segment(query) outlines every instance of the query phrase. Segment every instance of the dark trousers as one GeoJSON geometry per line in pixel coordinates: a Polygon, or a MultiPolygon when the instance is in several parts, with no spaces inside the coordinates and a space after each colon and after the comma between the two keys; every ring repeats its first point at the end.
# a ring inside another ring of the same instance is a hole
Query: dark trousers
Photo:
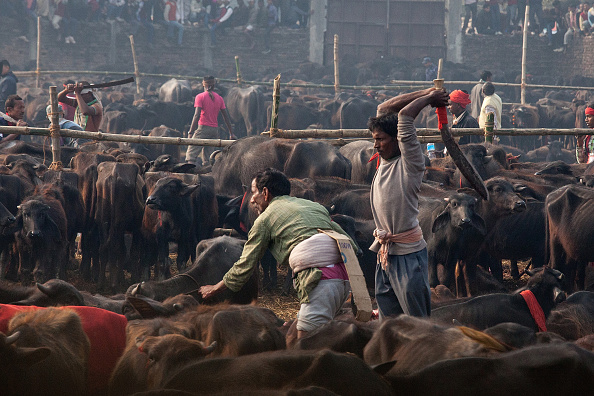
{"type": "Polygon", "coordinates": [[[405,255],[389,255],[389,264],[386,271],[382,269],[378,259],[376,270],[375,298],[379,309],[380,319],[403,314],[420,317],[429,317],[431,310],[430,304],[431,300],[430,288],[428,278],[428,262],[427,249],[425,248],[417,252],[405,255]]]}
{"type": "Polygon", "coordinates": [[[468,21],[469,23],[470,18],[472,18],[472,22],[471,29],[474,29],[475,25],[476,18],[477,12],[477,4],[476,2],[472,4],[465,5],[465,13],[464,24],[462,29],[465,30],[468,26],[468,21]]]}

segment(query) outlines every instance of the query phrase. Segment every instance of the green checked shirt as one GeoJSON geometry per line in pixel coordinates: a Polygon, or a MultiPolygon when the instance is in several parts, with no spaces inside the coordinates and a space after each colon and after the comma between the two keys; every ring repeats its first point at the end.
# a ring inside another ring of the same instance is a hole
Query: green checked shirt
{"type": "MultiPolygon", "coordinates": [[[[318,233],[318,229],[331,230],[347,235],[345,231],[336,223],[332,221],[327,210],[320,204],[304,199],[284,195],[273,198],[269,205],[258,217],[248,234],[248,238],[240,258],[222,279],[229,290],[237,292],[248,280],[267,249],[270,251],[279,264],[288,264],[289,256],[294,247],[304,240],[318,233]]],[[[321,277],[321,269],[311,268],[299,272],[294,283],[299,298],[302,303],[309,302],[307,294],[316,287],[321,277]]],[[[357,245],[351,240],[353,247],[357,245]]]]}

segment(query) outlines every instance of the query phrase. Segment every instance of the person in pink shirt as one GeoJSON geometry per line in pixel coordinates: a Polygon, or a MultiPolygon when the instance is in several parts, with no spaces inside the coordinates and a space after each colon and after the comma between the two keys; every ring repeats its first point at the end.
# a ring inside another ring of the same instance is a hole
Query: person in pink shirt
{"type": "MultiPolygon", "coordinates": [[[[214,91],[215,83],[215,79],[212,75],[203,79],[204,92],[196,96],[195,101],[195,112],[188,135],[189,137],[197,139],[219,139],[218,116],[220,111],[229,132],[229,139],[236,139],[233,132],[229,115],[222,97],[214,91]]],[[[215,151],[216,147],[198,146],[189,146],[186,153],[186,162],[190,162],[200,166],[208,163],[210,155],[215,151]]]]}

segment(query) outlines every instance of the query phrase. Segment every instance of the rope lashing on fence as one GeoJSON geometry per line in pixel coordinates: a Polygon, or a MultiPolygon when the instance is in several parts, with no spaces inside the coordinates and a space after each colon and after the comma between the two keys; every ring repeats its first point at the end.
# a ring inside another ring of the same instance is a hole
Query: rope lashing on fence
{"type": "MultiPolygon", "coordinates": [[[[60,128],[59,124],[51,124],[49,128],[49,135],[51,138],[55,138],[60,139],[61,135],[60,134],[60,128]]],[[[63,165],[61,161],[59,160],[54,159],[50,165],[48,169],[53,170],[59,171],[63,169],[63,165]]],[[[50,113],[50,115],[56,114],[60,114],[58,113],[50,113]]]]}

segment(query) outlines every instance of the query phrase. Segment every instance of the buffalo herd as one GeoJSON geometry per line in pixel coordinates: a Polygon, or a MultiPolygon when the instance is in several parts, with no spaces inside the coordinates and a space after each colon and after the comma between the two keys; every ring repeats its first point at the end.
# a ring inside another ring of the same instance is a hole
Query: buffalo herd
{"type": "MultiPolygon", "coordinates": [[[[29,395],[508,395],[545,394],[586,395],[594,389],[594,262],[594,198],[592,165],[575,164],[574,139],[500,138],[497,144],[475,143],[460,146],[490,192],[487,201],[474,191],[449,156],[427,159],[425,175],[420,191],[419,220],[428,247],[429,279],[432,290],[432,315],[428,320],[403,315],[381,321],[357,322],[350,301],[334,320],[299,340],[294,321],[256,303],[262,288],[291,294],[291,273],[284,286],[276,288],[278,263],[267,253],[261,261],[264,283],[257,270],[239,292],[227,291],[206,302],[198,292],[201,286],[216,284],[241,255],[244,241],[257,216],[251,205],[250,179],[260,170],[270,167],[283,171],[291,180],[291,195],[319,202],[357,243],[359,260],[369,291],[373,295],[376,256],[370,249],[374,224],[368,195],[376,167],[372,142],[360,140],[338,147],[321,140],[292,140],[261,136],[271,112],[262,87],[241,87],[223,91],[239,140],[212,155],[209,163],[199,167],[185,162],[179,146],[89,141],[61,149],[62,170],[48,169],[50,150],[40,141],[25,139],[0,144],[0,395],[29,395]]],[[[124,90],[103,95],[105,114],[103,132],[182,137],[191,120],[193,91],[190,83],[170,81],[147,99],[136,100],[124,90]]],[[[381,100],[393,93],[370,92],[329,96],[282,91],[278,128],[364,128],[381,100]]],[[[549,94],[535,104],[506,107],[506,126],[571,128],[578,125],[587,95],[579,91],[573,96],[549,94]]],[[[45,107],[45,101],[27,99],[27,122],[44,124],[36,112],[45,107]]],[[[419,127],[434,127],[434,116],[427,111],[416,120],[419,127]]]]}

